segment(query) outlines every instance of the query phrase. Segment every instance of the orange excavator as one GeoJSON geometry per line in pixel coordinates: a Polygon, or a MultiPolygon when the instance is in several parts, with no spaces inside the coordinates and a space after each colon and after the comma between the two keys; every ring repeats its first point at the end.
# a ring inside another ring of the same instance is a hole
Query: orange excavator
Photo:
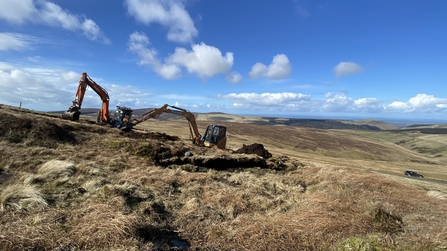
{"type": "Polygon", "coordinates": [[[109,97],[108,92],[94,81],[85,73],[85,72],[81,74],[81,75],[78,87],[75,95],[75,99],[71,102],[74,103],[62,114],[62,118],[74,121],[78,121],[81,113],[80,111],[83,101],[85,93],[88,87],[92,88],[100,97],[102,101],[102,109],[98,111],[97,122],[103,124],[110,124],[114,127],[125,129],[131,129],[132,125],[130,122],[132,118],[132,114],[133,110],[127,107],[122,106],[118,106],[114,117],[112,118],[109,113],[109,97]]]}
{"type": "Polygon", "coordinates": [[[134,119],[132,122],[133,125],[136,125],[149,119],[154,118],[163,113],[169,113],[178,115],[183,116],[187,119],[189,126],[191,137],[193,144],[200,146],[212,147],[216,146],[221,149],[225,149],[227,140],[226,135],[226,127],[221,125],[212,124],[208,125],[204,135],[202,135],[199,133],[196,121],[194,114],[185,109],[166,104],[161,107],[154,109],[142,115],[142,118],[138,120],[134,119]]]}

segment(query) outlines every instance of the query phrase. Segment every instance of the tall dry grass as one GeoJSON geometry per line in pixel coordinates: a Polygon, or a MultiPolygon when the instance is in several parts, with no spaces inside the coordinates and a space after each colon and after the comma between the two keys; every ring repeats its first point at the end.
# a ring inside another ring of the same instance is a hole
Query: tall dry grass
{"type": "Polygon", "coordinates": [[[0,211],[7,211],[26,210],[39,209],[44,208],[48,205],[46,201],[36,187],[31,185],[23,184],[11,184],[2,189],[0,196],[0,211]]]}
{"type": "MultiPolygon", "coordinates": [[[[146,140],[134,138],[126,138],[117,131],[106,129],[101,132],[95,128],[90,131],[77,128],[73,125],[78,144],[58,143],[57,147],[49,148],[42,146],[26,147],[24,143],[10,143],[0,142],[0,167],[11,176],[0,186],[0,201],[4,206],[0,212],[0,250],[170,250],[181,249],[189,245],[191,250],[445,250],[447,246],[447,206],[444,197],[446,190],[424,185],[423,181],[415,180],[408,183],[399,177],[391,177],[365,170],[338,166],[336,161],[323,165],[315,154],[313,159],[307,159],[305,167],[292,171],[275,172],[271,170],[251,169],[237,169],[233,172],[225,171],[187,172],[182,170],[157,167],[151,161],[132,152],[146,140]],[[42,198],[47,204],[29,204],[31,198],[42,198]],[[32,181],[24,183],[29,177],[39,178],[32,181]]],[[[261,138],[253,134],[249,140],[258,140],[262,144],[261,138]]],[[[275,152],[284,154],[280,148],[274,148],[275,152]]],[[[210,150],[212,154],[221,154],[217,151],[210,150]]]]}

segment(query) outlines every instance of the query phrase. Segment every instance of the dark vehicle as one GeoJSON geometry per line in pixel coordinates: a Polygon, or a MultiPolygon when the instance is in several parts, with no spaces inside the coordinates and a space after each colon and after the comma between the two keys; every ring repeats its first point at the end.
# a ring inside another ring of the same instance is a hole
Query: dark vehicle
{"type": "Polygon", "coordinates": [[[413,171],[406,170],[404,173],[406,176],[413,177],[424,178],[424,176],[423,175],[413,171]]]}

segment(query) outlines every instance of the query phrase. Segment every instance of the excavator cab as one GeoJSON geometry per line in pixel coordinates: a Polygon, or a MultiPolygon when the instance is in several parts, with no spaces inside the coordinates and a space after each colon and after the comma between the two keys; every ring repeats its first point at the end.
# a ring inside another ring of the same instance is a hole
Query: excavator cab
{"type": "Polygon", "coordinates": [[[206,147],[211,147],[215,145],[219,148],[221,149],[225,149],[226,145],[226,139],[227,141],[226,134],[226,127],[221,125],[211,124],[207,126],[207,128],[204,135],[202,135],[202,139],[203,143],[206,147]]]}
{"type": "Polygon", "coordinates": [[[117,106],[114,116],[111,122],[112,127],[124,129],[122,130],[131,130],[133,126],[132,122],[131,124],[133,110],[130,108],[122,106],[117,106]]]}

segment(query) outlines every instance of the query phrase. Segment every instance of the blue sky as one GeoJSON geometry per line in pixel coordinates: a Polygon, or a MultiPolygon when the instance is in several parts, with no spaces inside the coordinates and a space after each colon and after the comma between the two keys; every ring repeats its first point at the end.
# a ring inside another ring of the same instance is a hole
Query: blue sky
{"type": "MultiPolygon", "coordinates": [[[[118,104],[137,108],[158,107],[166,103],[183,107],[195,112],[222,112],[235,114],[338,117],[347,116],[363,118],[409,118],[444,119],[447,109],[447,0],[368,1],[356,0],[325,1],[315,0],[245,1],[227,0],[120,0],[111,1],[89,0],[66,1],[60,0],[1,0],[0,21],[0,104],[17,105],[22,101],[25,108],[48,111],[67,109],[73,99],[81,73],[85,72],[109,92],[111,109],[118,104]]],[[[92,90],[88,90],[82,107],[100,107],[101,100],[92,90]]]]}

